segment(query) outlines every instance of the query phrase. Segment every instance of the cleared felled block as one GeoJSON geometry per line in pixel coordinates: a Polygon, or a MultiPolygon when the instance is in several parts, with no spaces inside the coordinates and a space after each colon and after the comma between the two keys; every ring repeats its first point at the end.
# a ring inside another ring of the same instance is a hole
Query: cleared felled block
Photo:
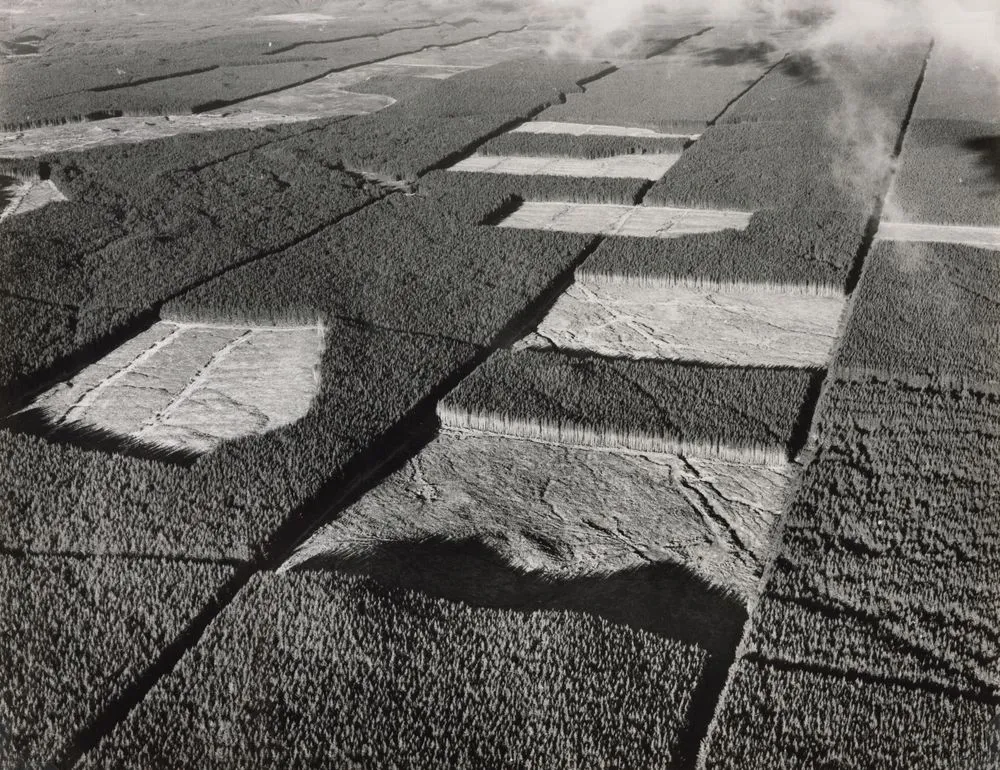
{"type": "Polygon", "coordinates": [[[145,445],[196,452],[209,452],[224,440],[267,432],[303,417],[318,387],[318,366],[324,346],[323,327],[254,327],[197,325],[159,322],[75,376],[44,394],[32,405],[54,427],[106,431],[145,445]]]}
{"type": "Polygon", "coordinates": [[[556,445],[477,433],[446,430],[423,450],[299,548],[290,564],[331,564],[384,542],[456,541],[473,540],[482,543],[515,568],[558,576],[616,572],[641,568],[651,563],[668,563],[684,567],[710,585],[744,599],[752,595],[763,568],[766,549],[798,467],[751,465],[724,460],[651,453],[645,454],[556,445]]]}
{"type": "Polygon", "coordinates": [[[714,290],[679,284],[672,286],[637,286],[579,280],[562,295],[534,333],[521,342],[519,346],[590,352],[609,357],[698,361],[717,365],[825,367],[836,336],[839,320],[846,305],[846,297],[733,289],[714,290]]]}
{"type": "Polygon", "coordinates": [[[638,155],[619,155],[610,157],[589,159],[558,156],[527,156],[473,155],[452,166],[450,170],[529,175],[536,174],[584,177],[606,177],[658,179],[680,158],[680,153],[650,153],[638,155]]]}
{"type": "Polygon", "coordinates": [[[674,238],[686,235],[715,232],[727,229],[741,230],[747,227],[752,215],[746,212],[690,209],[665,207],[538,201],[526,201],[498,224],[502,227],[507,227],[654,238],[674,238]]]}

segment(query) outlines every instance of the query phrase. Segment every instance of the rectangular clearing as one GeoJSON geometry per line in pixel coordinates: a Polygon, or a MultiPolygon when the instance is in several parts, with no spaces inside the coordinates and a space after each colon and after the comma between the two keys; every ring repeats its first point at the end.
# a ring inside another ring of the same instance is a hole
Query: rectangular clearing
{"type": "Polygon", "coordinates": [[[965,245],[985,249],[1000,250],[1000,227],[983,227],[952,225],[942,225],[896,222],[881,222],[877,236],[877,240],[913,242],[946,243],[965,245]]]}
{"type": "Polygon", "coordinates": [[[644,287],[619,283],[599,283],[578,280],[559,299],[535,332],[522,341],[519,346],[591,352],[603,356],[642,359],[688,360],[720,365],[825,367],[847,298],[795,292],[780,294],[772,291],[732,290],[719,291],[682,285],[644,287]]]}
{"type": "Polygon", "coordinates": [[[545,156],[535,157],[474,154],[452,166],[450,170],[493,173],[531,175],[535,174],[578,177],[638,178],[657,180],[681,158],[680,153],[649,153],[620,155],[604,158],[587,159],[556,156],[545,156]]]}
{"type": "Polygon", "coordinates": [[[684,138],[695,139],[701,134],[673,133],[666,133],[646,128],[615,125],[580,123],[556,121],[530,121],[512,129],[511,133],[554,134],[562,134],[576,136],[613,136],[660,139],[669,139],[684,138]]]}
{"type": "Polygon", "coordinates": [[[747,212],[685,208],[561,202],[527,201],[500,223],[501,227],[656,238],[671,238],[686,235],[716,232],[727,229],[745,230],[753,214],[747,212]]]}
{"type": "MultiPolygon", "coordinates": [[[[384,542],[479,541],[514,568],[558,578],[640,569],[653,562],[682,566],[709,585],[745,599],[754,594],[774,525],[786,502],[787,492],[798,471],[797,466],[770,467],[714,459],[564,446],[469,431],[445,430],[416,456],[306,542],[291,559],[291,564],[330,565],[384,542]]],[[[670,606],[663,619],[667,624],[685,622],[683,606],[670,606]]]]}

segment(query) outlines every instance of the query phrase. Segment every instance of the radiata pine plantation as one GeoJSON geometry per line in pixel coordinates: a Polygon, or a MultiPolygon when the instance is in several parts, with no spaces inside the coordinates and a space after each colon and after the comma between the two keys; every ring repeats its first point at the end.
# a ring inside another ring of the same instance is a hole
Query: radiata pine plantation
{"type": "Polygon", "coordinates": [[[1000,11],[988,0],[697,2],[292,0],[16,0],[0,20],[0,696],[0,769],[353,768],[628,770],[986,770],[1000,767],[1000,61],[1000,11]]]}

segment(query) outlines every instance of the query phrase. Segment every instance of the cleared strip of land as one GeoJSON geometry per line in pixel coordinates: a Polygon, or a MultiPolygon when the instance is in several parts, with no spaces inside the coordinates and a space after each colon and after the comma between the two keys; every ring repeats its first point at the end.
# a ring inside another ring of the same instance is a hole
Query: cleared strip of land
{"type": "Polygon", "coordinates": [[[952,225],[942,225],[894,222],[881,222],[877,236],[878,240],[920,242],[951,243],[989,249],[1000,250],[1000,227],[983,227],[952,225]]]}
{"type": "Polygon", "coordinates": [[[686,360],[725,365],[826,367],[846,298],[795,293],[779,294],[772,291],[713,291],[681,285],[670,287],[645,287],[623,284],[598,284],[578,281],[562,295],[534,333],[520,343],[521,347],[551,348],[592,352],[603,356],[642,359],[686,360]]]}
{"type": "Polygon", "coordinates": [[[552,121],[529,121],[515,128],[512,132],[540,134],[566,134],[576,136],[614,136],[669,139],[676,138],[697,138],[698,134],[665,133],[645,128],[614,125],[593,124],[552,121]]]}
{"type": "Polygon", "coordinates": [[[671,207],[633,206],[609,204],[593,204],[534,201],[527,201],[500,223],[501,227],[644,237],[672,238],[687,235],[716,232],[727,229],[745,230],[753,214],[745,212],[704,209],[688,209],[671,207]]]}
{"type": "Polygon", "coordinates": [[[604,158],[590,159],[555,156],[546,157],[487,155],[474,154],[452,166],[450,170],[495,173],[530,175],[534,174],[579,177],[641,178],[651,180],[659,179],[681,157],[679,153],[650,153],[639,155],[621,155],[604,158]]]}
{"type": "Polygon", "coordinates": [[[42,207],[50,203],[66,201],[66,196],[62,194],[51,180],[35,179],[19,182],[10,193],[10,199],[7,205],[0,214],[0,221],[11,216],[24,214],[42,207]]]}
{"type": "Polygon", "coordinates": [[[163,321],[129,341],[69,381],[44,394],[32,405],[57,426],[78,425],[129,437],[144,444],[200,452],[211,451],[223,440],[265,432],[295,421],[306,413],[318,386],[317,366],[324,347],[322,327],[279,328],[178,325],[163,321]]]}
{"type": "Polygon", "coordinates": [[[446,430],[410,461],[301,546],[287,566],[333,564],[340,558],[377,548],[380,543],[471,540],[482,543],[514,568],[565,577],[636,569],[654,562],[684,566],[712,586],[747,599],[753,593],[776,518],[780,515],[798,467],[744,464],[715,459],[573,447],[467,431],[446,430]]]}

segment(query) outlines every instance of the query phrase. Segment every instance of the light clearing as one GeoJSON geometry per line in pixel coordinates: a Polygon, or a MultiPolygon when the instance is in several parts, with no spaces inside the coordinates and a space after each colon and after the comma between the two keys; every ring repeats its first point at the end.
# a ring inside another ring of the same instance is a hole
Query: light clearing
{"type": "Polygon", "coordinates": [[[877,240],[895,241],[949,243],[966,245],[985,249],[1000,250],[1000,227],[987,227],[955,225],[924,224],[882,221],[877,234],[877,240]]]}
{"type": "Polygon", "coordinates": [[[337,17],[319,13],[301,12],[303,13],[294,13],[262,15],[253,17],[254,20],[268,22],[273,21],[297,24],[304,24],[323,23],[335,20],[337,17]]]}
{"type": "Polygon", "coordinates": [[[58,189],[51,180],[42,180],[37,178],[20,182],[13,187],[10,196],[10,201],[0,214],[0,221],[11,216],[21,215],[41,208],[51,203],[62,202],[68,200],[58,189]]]}
{"type": "Polygon", "coordinates": [[[679,564],[698,574],[710,584],[746,599],[752,594],[760,576],[773,527],[784,506],[797,466],[752,465],[655,453],[642,454],[577,448],[446,429],[416,456],[299,548],[286,567],[363,550],[381,542],[417,542],[429,539],[482,541],[514,567],[556,576],[617,572],[661,562],[679,564]]]}
{"type": "Polygon", "coordinates": [[[307,411],[319,384],[319,362],[325,345],[322,326],[290,327],[199,325],[162,321],[40,397],[31,407],[41,412],[53,426],[103,430],[148,446],[199,453],[211,451],[224,440],[264,433],[300,419],[307,411]]]}
{"type": "Polygon", "coordinates": [[[544,175],[601,178],[639,178],[653,181],[663,176],[680,158],[680,153],[649,153],[645,154],[627,154],[595,159],[576,158],[561,156],[512,156],[475,154],[455,164],[448,170],[519,175],[544,175]]]}
{"type": "Polygon", "coordinates": [[[502,227],[625,236],[668,238],[716,232],[726,229],[746,230],[753,213],[748,212],[684,208],[562,202],[526,201],[498,225],[502,227]]]}
{"type": "Polygon", "coordinates": [[[647,128],[551,121],[529,121],[513,129],[511,133],[556,134],[578,136],[614,136],[661,139],[698,138],[699,134],[662,133],[647,128]]]}
{"type": "Polygon", "coordinates": [[[694,361],[720,365],[825,367],[829,357],[847,297],[744,291],[707,291],[682,285],[667,287],[642,287],[577,281],[561,296],[535,332],[522,339],[515,347],[583,351],[614,357],[694,361]]]}

